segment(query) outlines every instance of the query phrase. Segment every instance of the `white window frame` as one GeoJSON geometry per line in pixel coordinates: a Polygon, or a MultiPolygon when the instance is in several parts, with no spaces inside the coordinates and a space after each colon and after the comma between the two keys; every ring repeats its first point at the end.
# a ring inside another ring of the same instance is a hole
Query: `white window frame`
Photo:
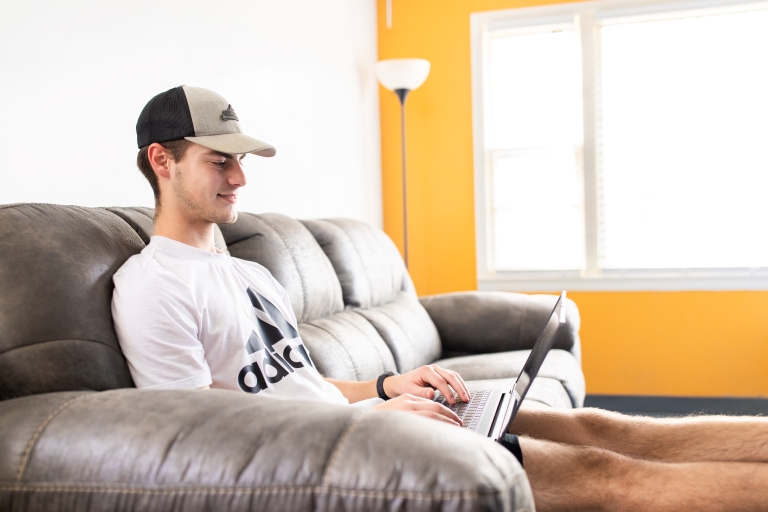
{"type": "Polygon", "coordinates": [[[768,267],[754,268],[726,268],[601,270],[598,265],[597,242],[597,180],[595,160],[595,136],[594,97],[596,65],[594,19],[657,14],[668,12],[721,8],[726,9],[745,4],[765,4],[767,0],[602,0],[474,13],[470,15],[474,162],[476,245],[478,289],[485,290],[525,291],[531,292],[567,290],[599,291],[759,290],[768,290],[768,267]],[[485,80],[488,64],[485,60],[489,31],[493,30],[560,23],[574,23],[581,40],[584,142],[582,156],[584,192],[586,264],[584,271],[497,271],[492,268],[489,235],[491,231],[489,210],[491,203],[490,178],[491,164],[486,159],[484,133],[485,125],[484,112],[485,80]]]}

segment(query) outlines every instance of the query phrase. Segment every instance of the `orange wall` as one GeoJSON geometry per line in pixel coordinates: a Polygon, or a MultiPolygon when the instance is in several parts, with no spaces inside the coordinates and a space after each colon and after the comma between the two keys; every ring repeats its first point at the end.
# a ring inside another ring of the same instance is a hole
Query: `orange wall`
{"type": "MultiPolygon", "coordinates": [[[[410,95],[407,105],[410,270],[420,295],[477,289],[475,251],[471,97],[471,74],[469,16],[473,12],[548,4],[554,1],[486,0],[393,0],[393,28],[386,29],[385,0],[378,1],[379,59],[416,57],[429,59],[433,67],[425,84],[410,95]]],[[[573,292],[569,295],[579,305],[582,317],[583,364],[589,393],[709,396],[768,396],[768,292],[573,292]]],[[[384,229],[401,246],[402,218],[399,104],[394,94],[381,88],[381,113],[384,219],[384,229]]]]}
{"type": "Polygon", "coordinates": [[[568,295],[578,304],[582,317],[583,365],[589,393],[700,396],[768,396],[768,292],[573,292],[568,295]]]}

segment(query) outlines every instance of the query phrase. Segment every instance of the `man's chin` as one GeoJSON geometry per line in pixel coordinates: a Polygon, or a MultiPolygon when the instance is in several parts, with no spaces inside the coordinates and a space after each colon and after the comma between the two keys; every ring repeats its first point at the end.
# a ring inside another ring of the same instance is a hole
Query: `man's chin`
{"type": "Polygon", "coordinates": [[[217,224],[231,224],[237,221],[238,216],[238,212],[233,208],[227,212],[216,216],[216,218],[213,222],[217,224]]]}
{"type": "Polygon", "coordinates": [[[230,224],[236,222],[238,215],[237,211],[233,208],[229,208],[225,210],[209,210],[201,215],[200,221],[205,223],[222,224],[230,224]]]}
{"type": "Polygon", "coordinates": [[[233,209],[230,213],[228,218],[225,220],[218,222],[220,224],[231,224],[237,221],[238,217],[238,213],[237,211],[233,209]]]}

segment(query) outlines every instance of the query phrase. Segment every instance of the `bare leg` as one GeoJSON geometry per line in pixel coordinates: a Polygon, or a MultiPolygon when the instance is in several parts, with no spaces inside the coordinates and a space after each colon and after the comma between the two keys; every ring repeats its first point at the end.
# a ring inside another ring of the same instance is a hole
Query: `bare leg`
{"type": "Polygon", "coordinates": [[[633,457],[672,462],[698,462],[711,461],[768,462],[768,418],[713,416],[662,419],[628,416],[597,409],[586,408],[565,411],[559,410],[521,410],[511,427],[510,432],[535,438],[576,445],[597,447],[633,457]]]}
{"type": "Polygon", "coordinates": [[[538,512],[585,510],[591,511],[656,512],[694,510],[698,512],[719,511],[768,511],[768,464],[758,463],[719,462],[671,463],[636,459],[599,448],[561,444],[521,437],[520,441],[526,468],[538,512]]]}

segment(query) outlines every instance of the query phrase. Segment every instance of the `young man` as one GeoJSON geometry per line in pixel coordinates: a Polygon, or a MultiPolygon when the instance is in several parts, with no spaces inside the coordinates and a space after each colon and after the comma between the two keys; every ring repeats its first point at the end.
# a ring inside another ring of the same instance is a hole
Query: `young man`
{"type": "MultiPolygon", "coordinates": [[[[129,259],[113,277],[115,286],[112,308],[117,334],[137,387],[192,389],[222,388],[290,399],[315,400],[346,404],[378,397],[377,381],[351,382],[324,380],[316,370],[296,330],[297,322],[285,290],[262,265],[225,256],[214,248],[214,223],[233,223],[237,218],[236,204],[239,190],[247,181],[240,162],[247,153],[271,158],[276,150],[270,145],[242,134],[235,111],[223,98],[210,90],[181,86],[157,95],[144,108],[137,124],[139,152],[137,164],[151,184],[156,200],[154,235],[142,253],[129,259]],[[294,370],[284,375],[278,372],[286,365],[274,364],[263,372],[253,364],[258,359],[279,358],[294,370]]],[[[383,392],[389,399],[376,408],[405,410],[458,425],[460,419],[448,409],[430,400],[436,388],[452,398],[449,385],[464,399],[469,399],[465,384],[457,374],[432,364],[402,375],[381,376],[383,392]]]]}
{"type": "MultiPolygon", "coordinates": [[[[144,107],[138,122],[139,167],[152,186],[156,201],[154,236],[142,253],[129,259],[114,276],[113,316],[118,337],[137,387],[195,389],[221,388],[287,399],[316,400],[347,405],[378,397],[391,398],[373,407],[407,411],[459,425],[459,417],[431,399],[436,388],[449,397],[469,398],[466,385],[458,374],[431,364],[403,375],[385,375],[369,382],[346,382],[321,378],[297,332],[297,322],[284,289],[258,264],[229,257],[214,248],[214,224],[235,222],[238,190],[247,184],[241,163],[244,154],[273,157],[275,148],[241,133],[236,112],[223,98],[203,88],[177,87],[155,97],[144,107]],[[253,364],[257,358],[281,360],[264,373],[253,364]],[[276,370],[290,365],[292,372],[276,370]]],[[[522,410],[511,429],[524,437],[507,436],[505,445],[525,464],[538,510],[768,510],[768,419],[706,417],[674,420],[633,418],[591,409],[571,410],[522,410]]]]}

